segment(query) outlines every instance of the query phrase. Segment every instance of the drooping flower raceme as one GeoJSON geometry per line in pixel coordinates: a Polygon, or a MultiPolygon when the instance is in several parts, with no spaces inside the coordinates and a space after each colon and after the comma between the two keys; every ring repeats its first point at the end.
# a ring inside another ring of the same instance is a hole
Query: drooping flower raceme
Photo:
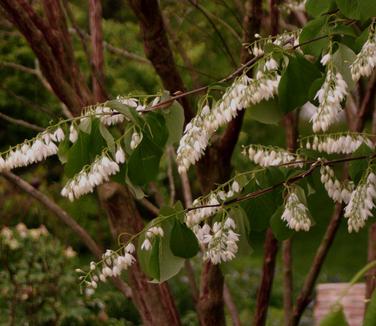
{"type": "Polygon", "coordinates": [[[305,145],[306,148],[330,154],[350,154],[356,151],[362,144],[366,144],[368,146],[372,149],[374,148],[372,141],[367,137],[363,135],[359,134],[348,134],[346,135],[332,135],[316,136],[312,139],[308,139],[305,145]]]}
{"type": "Polygon", "coordinates": [[[198,224],[217,213],[221,210],[220,204],[231,198],[236,194],[240,193],[242,189],[239,183],[235,179],[229,186],[226,191],[224,188],[218,191],[211,192],[208,196],[194,200],[192,207],[193,208],[186,213],[186,217],[185,221],[188,227],[192,227],[198,224]],[[206,206],[207,207],[197,208],[194,207],[206,206]]]}
{"type": "Polygon", "coordinates": [[[335,174],[333,169],[327,165],[321,167],[320,172],[321,176],[321,180],[327,192],[329,197],[335,202],[339,203],[343,202],[347,204],[349,202],[351,195],[352,190],[353,191],[353,182],[341,182],[335,178],[335,174]]]}
{"type": "Polygon", "coordinates": [[[229,122],[236,117],[239,111],[247,107],[251,104],[255,104],[265,99],[268,99],[274,96],[278,87],[280,76],[277,72],[278,67],[277,63],[273,58],[265,62],[263,69],[258,71],[255,78],[250,78],[245,74],[235,80],[222,97],[211,110],[208,105],[204,106],[200,113],[186,126],[183,137],[181,138],[177,153],[177,161],[180,172],[186,171],[190,166],[199,160],[208,144],[211,137],[219,127],[229,122]]]}
{"type": "Polygon", "coordinates": [[[345,212],[344,217],[348,219],[348,231],[351,232],[353,231],[358,232],[360,228],[362,228],[369,217],[372,216],[372,210],[375,206],[374,202],[376,198],[376,175],[372,172],[370,172],[363,182],[362,180],[352,193],[348,204],[345,208],[345,212]]]}
{"type": "Polygon", "coordinates": [[[239,241],[239,234],[234,232],[236,227],[235,222],[231,217],[226,217],[225,221],[219,222],[214,222],[212,228],[206,223],[201,227],[197,224],[193,229],[200,243],[205,247],[204,256],[203,255],[204,260],[210,260],[212,264],[217,264],[228,261],[233,259],[238,250],[237,242],[239,241]]]}
{"type": "Polygon", "coordinates": [[[58,151],[56,144],[64,140],[65,136],[64,132],[60,126],[53,132],[45,131],[39,134],[32,140],[28,140],[23,143],[16,146],[10,149],[3,157],[0,154],[0,171],[5,170],[11,170],[15,168],[22,167],[41,161],[52,155],[56,155],[58,151]]]}
{"type": "Polygon", "coordinates": [[[285,164],[285,166],[290,167],[302,167],[304,163],[300,163],[292,164],[296,161],[298,162],[304,159],[292,153],[287,151],[280,148],[272,148],[264,146],[256,145],[251,145],[243,151],[243,154],[248,156],[250,160],[263,167],[276,166],[285,164]]]}
{"type": "MultiPolygon", "coordinates": [[[[330,65],[329,65],[324,83],[317,93],[315,97],[319,103],[317,110],[312,117],[313,127],[313,132],[327,131],[330,125],[337,121],[339,114],[342,111],[341,104],[347,94],[347,85],[342,76],[339,72],[335,72],[335,69],[330,65]]],[[[327,63],[326,59],[324,62],[327,63]]]]}
{"type": "MultiPolygon", "coordinates": [[[[69,180],[62,190],[61,195],[65,197],[68,197],[70,201],[77,199],[83,195],[93,192],[96,187],[104,182],[109,181],[109,177],[117,173],[120,169],[118,163],[114,161],[105,154],[101,154],[88,168],[85,168],[76,175],[73,179],[69,180]]],[[[120,157],[120,154],[117,156],[120,157]]]]}
{"type": "Polygon", "coordinates": [[[356,59],[351,65],[351,69],[352,79],[356,81],[360,79],[363,75],[365,77],[370,76],[372,72],[376,65],[376,24],[374,21],[371,27],[370,32],[367,40],[364,44],[361,50],[357,55],[356,59]]]}
{"type": "Polygon", "coordinates": [[[306,206],[299,197],[295,187],[292,189],[290,189],[286,199],[284,212],[281,216],[282,220],[286,221],[288,227],[296,231],[304,230],[308,232],[312,224],[308,208],[306,206]]]}
{"type": "MultiPolygon", "coordinates": [[[[111,250],[106,250],[102,257],[102,261],[96,264],[93,260],[90,264],[90,272],[87,277],[81,275],[80,278],[89,291],[87,291],[87,294],[93,294],[98,285],[98,282],[106,282],[107,278],[120,276],[121,272],[128,269],[135,261],[133,254],[135,251],[135,246],[130,242],[124,249],[123,255],[111,250]]],[[[84,272],[78,269],[77,272],[81,273],[84,272]]]]}

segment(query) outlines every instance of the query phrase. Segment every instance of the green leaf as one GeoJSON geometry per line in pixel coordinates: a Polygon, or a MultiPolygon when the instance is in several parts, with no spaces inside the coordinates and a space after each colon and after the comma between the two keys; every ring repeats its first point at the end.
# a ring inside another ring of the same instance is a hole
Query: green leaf
{"type": "Polygon", "coordinates": [[[268,101],[264,100],[257,104],[250,106],[246,111],[250,119],[258,121],[265,124],[269,124],[278,125],[281,120],[283,116],[282,112],[279,108],[278,101],[277,99],[272,99],[268,101]]]}
{"type": "Polygon", "coordinates": [[[131,108],[124,104],[123,104],[117,100],[112,100],[111,101],[107,101],[104,105],[119,112],[124,115],[127,119],[137,126],[141,126],[143,121],[142,120],[135,108],[131,108]]]}
{"type": "Polygon", "coordinates": [[[176,256],[184,258],[191,258],[195,256],[199,252],[200,248],[196,237],[192,230],[188,228],[185,224],[175,219],[170,239],[170,248],[173,254],[176,256]]]}
{"type": "Polygon", "coordinates": [[[112,154],[113,155],[115,155],[115,151],[116,151],[115,147],[115,143],[114,139],[112,135],[104,124],[100,123],[99,125],[99,129],[102,136],[105,140],[107,144],[107,146],[112,154]]]}
{"type": "Polygon", "coordinates": [[[239,247],[246,247],[245,243],[249,249],[250,241],[250,231],[251,233],[250,224],[247,215],[243,208],[240,206],[235,206],[230,209],[229,215],[234,219],[236,226],[236,230],[234,231],[240,235],[239,240],[239,247]]]}
{"type": "Polygon", "coordinates": [[[339,307],[335,307],[326,317],[325,315],[324,319],[320,322],[320,326],[348,326],[345,315],[344,315],[342,306],[337,306],[339,307]]]}
{"type": "Polygon", "coordinates": [[[160,277],[160,268],[159,259],[160,243],[160,239],[161,238],[157,237],[156,238],[152,240],[152,247],[148,264],[149,269],[148,270],[150,276],[155,279],[159,279],[160,277]]]}
{"type": "Polygon", "coordinates": [[[333,0],[324,0],[326,1],[320,0],[307,0],[305,7],[307,12],[310,16],[315,17],[327,12],[335,7],[335,1],[333,0]]]}
{"type": "Polygon", "coordinates": [[[310,100],[309,94],[309,90],[314,81],[321,76],[320,72],[316,66],[305,59],[301,56],[291,57],[288,65],[281,78],[278,89],[279,99],[279,104],[282,110],[286,113],[291,111],[300,106],[301,106],[310,100]]]}
{"type": "Polygon", "coordinates": [[[66,175],[70,178],[80,171],[84,166],[93,162],[96,156],[100,154],[106,145],[104,140],[99,131],[99,121],[95,120],[92,124],[92,129],[90,135],[79,131],[78,139],[70,148],[66,154],[67,156],[67,162],[64,169],[66,175]]]}
{"type": "Polygon", "coordinates": [[[359,19],[360,17],[359,5],[359,1],[357,0],[336,0],[337,4],[337,5],[340,10],[346,17],[355,19],[359,19]]]}
{"type": "Polygon", "coordinates": [[[128,176],[131,182],[137,185],[143,185],[150,181],[155,180],[158,174],[160,160],[163,153],[164,146],[168,138],[168,134],[163,116],[161,114],[153,113],[149,113],[145,120],[145,126],[143,132],[143,137],[141,142],[135,150],[131,154],[128,161],[128,176]]]}
{"type": "MultiPolygon", "coordinates": [[[[176,256],[171,252],[170,245],[170,240],[172,228],[172,223],[171,219],[162,221],[159,225],[164,231],[164,237],[155,238],[152,249],[149,251],[141,250],[140,246],[138,248],[138,255],[141,267],[146,274],[153,279],[152,282],[156,283],[160,283],[165,281],[177,274],[184,265],[184,259],[176,256]]],[[[153,225],[165,218],[161,216],[150,222],[146,228],[149,226],[153,225]]],[[[140,236],[140,245],[141,245],[146,236],[140,236]]],[[[173,211],[175,210],[169,208],[173,211]]],[[[165,211],[166,212],[170,210],[165,211]]]]}
{"type": "Polygon", "coordinates": [[[168,131],[169,136],[167,142],[169,144],[175,144],[175,143],[179,142],[183,132],[184,122],[184,111],[182,107],[179,102],[175,101],[174,101],[172,105],[167,109],[163,110],[165,120],[168,131]]]}
{"type": "MultiPolygon", "coordinates": [[[[368,167],[368,160],[360,159],[358,160],[354,160],[350,162],[349,169],[349,173],[351,178],[355,183],[359,182],[362,176],[368,167]]],[[[372,151],[366,144],[362,144],[353,154],[352,157],[367,156],[371,155],[372,151]]]]}
{"type": "Polygon", "coordinates": [[[342,14],[349,18],[353,19],[362,20],[366,20],[375,16],[376,16],[376,6],[374,0],[336,0],[337,5],[340,10],[342,14]]]}
{"type": "Polygon", "coordinates": [[[348,47],[342,44],[339,44],[338,50],[334,53],[333,58],[334,65],[341,74],[346,82],[350,91],[354,89],[356,85],[351,76],[350,65],[352,63],[353,63],[356,57],[355,53],[348,47]]]}
{"type": "Polygon", "coordinates": [[[284,206],[282,205],[276,210],[270,220],[270,226],[273,232],[273,233],[277,240],[282,241],[287,239],[291,237],[294,233],[293,229],[288,228],[286,224],[281,218],[282,215],[284,210],[284,206]]]}
{"type": "Polygon", "coordinates": [[[324,36],[321,40],[317,38],[327,35],[327,24],[328,18],[325,16],[321,16],[312,20],[306,24],[301,33],[299,37],[299,44],[308,43],[300,47],[305,54],[310,54],[319,57],[323,49],[327,48],[328,44],[328,38],[324,36]]]}
{"type": "Polygon", "coordinates": [[[376,6],[374,0],[358,0],[359,4],[359,7],[360,17],[362,20],[366,20],[376,16],[376,6]]]}
{"type": "Polygon", "coordinates": [[[60,161],[63,164],[67,163],[68,159],[68,154],[70,147],[69,137],[65,137],[63,141],[61,142],[60,143],[58,147],[58,152],[57,154],[60,161]]]}
{"type": "Polygon", "coordinates": [[[366,312],[364,321],[363,326],[372,326],[376,325],[376,291],[374,291],[371,298],[370,302],[368,303],[367,310],[366,312]]]}
{"type": "MultiPolygon", "coordinates": [[[[240,204],[246,213],[248,217],[250,228],[252,230],[261,231],[266,229],[269,225],[269,220],[277,208],[281,203],[282,198],[281,198],[280,189],[247,200],[240,204]]],[[[249,193],[264,189],[277,183],[284,180],[284,175],[277,168],[267,170],[263,173],[259,173],[256,179],[249,183],[245,188],[244,192],[249,193]]]]}
{"type": "Polygon", "coordinates": [[[92,133],[91,132],[92,122],[91,118],[86,117],[88,118],[83,118],[80,120],[79,129],[84,132],[88,134],[92,133]]]}
{"type": "Polygon", "coordinates": [[[131,182],[137,185],[143,185],[151,181],[156,179],[159,171],[159,165],[160,159],[163,153],[161,149],[151,141],[149,137],[144,136],[141,143],[139,145],[133,152],[129,158],[128,163],[128,177],[130,178],[131,182]]]}

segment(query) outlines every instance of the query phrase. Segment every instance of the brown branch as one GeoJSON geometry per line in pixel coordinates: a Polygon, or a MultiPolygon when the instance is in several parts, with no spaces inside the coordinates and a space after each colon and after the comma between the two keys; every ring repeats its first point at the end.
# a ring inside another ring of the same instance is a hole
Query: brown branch
{"type": "Polygon", "coordinates": [[[174,45],[183,61],[185,65],[188,69],[194,88],[198,88],[199,86],[199,78],[197,73],[192,62],[183,46],[180,41],[174,29],[171,27],[170,20],[165,15],[164,20],[166,30],[170,37],[174,45]]]}
{"type": "Polygon", "coordinates": [[[39,132],[43,131],[45,129],[41,127],[28,122],[24,120],[13,118],[7,115],[0,112],[0,119],[2,119],[11,123],[14,124],[39,132]]]}
{"type": "Polygon", "coordinates": [[[92,53],[92,64],[94,72],[92,80],[94,97],[97,102],[102,102],[107,99],[107,96],[104,85],[104,64],[103,41],[103,36],[101,20],[102,18],[102,8],[100,0],[89,0],[89,6],[90,28],[91,37],[92,53]]]}
{"type": "MultiPolygon", "coordinates": [[[[243,43],[251,43],[254,38],[254,34],[259,32],[261,27],[262,13],[262,0],[257,0],[251,1],[249,0],[245,2],[245,12],[243,20],[243,43]]],[[[235,147],[238,140],[242,125],[244,116],[244,108],[238,115],[236,118],[229,123],[222,137],[220,146],[220,150],[224,158],[226,159],[225,166],[229,166],[230,164],[232,153],[235,147]]],[[[247,65],[247,62],[255,60],[255,58],[252,60],[249,52],[247,48],[243,47],[241,51],[241,55],[240,59],[242,64],[247,65]]]]}
{"type": "MultiPolygon", "coordinates": [[[[93,254],[97,259],[101,259],[101,256],[103,251],[85,230],[77,223],[73,217],[72,217],[51,199],[38,190],[21,178],[11,172],[7,172],[3,171],[1,175],[10,182],[15,185],[23,191],[37,200],[51,212],[61,221],[69,227],[80,239],[93,254]]],[[[118,278],[113,278],[112,280],[114,284],[127,298],[131,298],[131,289],[122,281],[118,278]]]]}
{"type": "Polygon", "coordinates": [[[299,294],[293,313],[291,321],[291,326],[297,326],[303,313],[305,309],[312,299],[311,295],[315,284],[320,272],[322,266],[330,248],[334,240],[335,235],[339,227],[342,215],[343,204],[336,204],[334,212],[325,233],[323,238],[317,250],[312,264],[304,282],[304,284],[299,294]]]}
{"type": "Polygon", "coordinates": [[[151,202],[145,198],[141,198],[143,199],[138,200],[139,203],[147,209],[153,214],[157,216],[159,213],[159,208],[156,206],[151,202]]]}
{"type": "Polygon", "coordinates": [[[263,266],[262,277],[258,291],[256,302],[256,308],[253,320],[253,326],[261,326],[265,325],[267,313],[273,281],[275,269],[276,257],[278,249],[278,242],[275,238],[271,229],[269,227],[266,232],[266,236],[264,244],[264,259],[263,266]]]}
{"type": "MultiPolygon", "coordinates": [[[[128,0],[130,6],[137,17],[139,22],[143,37],[145,54],[147,58],[151,61],[156,71],[160,77],[165,88],[173,93],[178,91],[180,92],[184,92],[185,88],[176,66],[166,33],[163,20],[162,14],[157,0],[128,0]]],[[[186,122],[190,121],[193,116],[193,112],[187,98],[181,98],[180,101],[184,109],[185,118],[186,122]]]]}

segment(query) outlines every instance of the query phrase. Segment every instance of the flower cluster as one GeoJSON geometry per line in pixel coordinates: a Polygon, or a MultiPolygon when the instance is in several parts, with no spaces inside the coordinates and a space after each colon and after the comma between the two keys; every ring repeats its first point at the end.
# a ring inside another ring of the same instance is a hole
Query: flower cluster
{"type": "MultiPolygon", "coordinates": [[[[135,261],[133,254],[135,251],[135,246],[130,242],[124,249],[124,253],[120,255],[116,252],[111,250],[106,250],[102,257],[102,261],[100,263],[96,263],[92,261],[90,264],[90,273],[86,276],[80,276],[80,280],[82,280],[84,285],[87,287],[86,292],[88,295],[93,294],[98,285],[98,282],[106,282],[107,278],[120,276],[121,272],[128,269],[135,261]]],[[[76,272],[86,274],[82,270],[78,269],[77,268],[76,272]]]]}
{"type": "Polygon", "coordinates": [[[116,162],[111,159],[105,153],[98,157],[89,167],[82,170],[72,179],[65,185],[61,192],[61,195],[69,198],[69,200],[73,201],[77,199],[83,195],[93,192],[95,187],[109,180],[110,176],[115,174],[120,171],[119,164],[124,163],[125,159],[125,155],[123,149],[119,146],[115,155],[116,159],[116,162]]]}
{"type": "Polygon", "coordinates": [[[221,100],[217,102],[211,110],[207,104],[200,112],[186,127],[183,136],[180,141],[179,147],[177,151],[177,161],[180,172],[186,171],[190,166],[199,160],[208,144],[210,138],[219,127],[229,122],[236,117],[239,111],[247,107],[251,104],[255,104],[263,100],[273,97],[277,91],[280,76],[277,72],[278,66],[277,62],[273,59],[269,59],[264,63],[264,68],[258,71],[254,79],[250,78],[245,74],[235,80],[233,84],[226,91],[221,100]]]}
{"type": "Polygon", "coordinates": [[[210,260],[212,264],[217,264],[228,261],[233,259],[238,250],[237,242],[239,241],[239,234],[235,233],[234,231],[236,227],[235,221],[231,217],[227,217],[225,221],[219,222],[214,222],[212,228],[206,223],[201,227],[197,224],[193,229],[200,243],[205,246],[204,256],[204,260],[210,260]]]}
{"type": "Polygon", "coordinates": [[[48,231],[44,225],[42,225],[38,228],[32,228],[28,229],[24,223],[20,223],[16,225],[14,230],[8,227],[3,226],[0,231],[0,242],[10,248],[8,249],[14,250],[18,249],[21,245],[18,239],[30,238],[34,240],[38,240],[42,236],[46,236],[49,234],[48,231]]]}
{"type": "Polygon", "coordinates": [[[264,146],[256,145],[252,145],[243,151],[243,154],[248,156],[250,160],[259,165],[263,167],[276,166],[282,165],[284,164],[289,167],[302,167],[303,163],[290,164],[290,163],[302,161],[303,159],[300,157],[280,148],[271,148],[264,146]]]}
{"type": "Polygon", "coordinates": [[[308,139],[305,145],[306,148],[323,152],[330,154],[350,154],[356,151],[363,143],[370,147],[370,148],[374,148],[372,141],[368,138],[360,134],[346,134],[348,135],[320,136],[321,137],[315,136],[312,140],[308,139]]]}
{"type": "MultiPolygon", "coordinates": [[[[317,93],[314,99],[318,99],[319,105],[316,111],[312,117],[313,127],[313,131],[317,132],[321,130],[326,131],[330,125],[337,121],[339,113],[341,112],[341,103],[344,99],[347,93],[347,85],[342,76],[339,72],[335,73],[335,71],[332,65],[328,65],[332,68],[328,68],[325,80],[323,84],[317,93]]],[[[331,58],[327,55],[323,57],[322,62],[326,64],[331,58]]]]}
{"type": "Polygon", "coordinates": [[[192,227],[200,223],[209,217],[214,215],[221,210],[220,203],[224,202],[238,193],[241,192],[242,188],[239,183],[235,180],[229,185],[229,189],[227,190],[222,189],[218,191],[213,192],[209,195],[203,198],[199,198],[194,200],[192,209],[186,213],[186,223],[188,227],[192,227]],[[197,208],[201,206],[205,206],[207,207],[197,208]]]}
{"type": "Polygon", "coordinates": [[[353,183],[349,182],[345,183],[340,182],[339,180],[335,178],[335,174],[333,169],[327,165],[321,167],[320,172],[321,176],[321,180],[327,192],[329,197],[335,202],[339,203],[343,202],[347,204],[349,202],[351,195],[352,190],[353,192],[353,183]]]}
{"type": "Polygon", "coordinates": [[[130,147],[132,150],[137,148],[140,143],[141,143],[142,139],[142,134],[137,132],[138,131],[134,131],[132,134],[131,138],[130,147]]]}
{"type": "Polygon", "coordinates": [[[376,65],[376,34],[375,25],[372,25],[370,33],[368,39],[364,44],[361,50],[358,54],[355,60],[350,67],[353,80],[357,81],[362,76],[369,76],[372,72],[376,65]]]}
{"type": "Polygon", "coordinates": [[[146,250],[147,251],[151,249],[152,248],[152,244],[151,241],[157,236],[162,237],[164,236],[164,232],[162,228],[160,227],[150,227],[146,232],[145,239],[142,244],[141,247],[142,250],[146,250]]]}
{"type": "MultiPolygon", "coordinates": [[[[274,38],[261,39],[254,42],[252,49],[252,54],[256,57],[261,56],[265,53],[264,52],[263,48],[268,44],[272,44],[286,48],[291,48],[297,39],[297,37],[296,33],[287,32],[278,35],[274,38]]],[[[255,34],[256,39],[261,37],[259,34],[255,34]]]]}
{"type": "Polygon", "coordinates": [[[50,156],[57,154],[58,148],[56,144],[64,140],[65,136],[63,129],[59,127],[53,132],[45,131],[39,134],[32,140],[27,140],[23,143],[16,146],[10,149],[3,157],[0,154],[0,171],[5,170],[11,170],[15,168],[20,167],[26,166],[43,160],[50,156]]]}
{"type": "Polygon", "coordinates": [[[375,207],[374,201],[376,198],[376,175],[372,172],[368,174],[365,180],[360,183],[352,193],[349,202],[345,208],[345,212],[344,217],[348,219],[348,231],[351,232],[353,231],[358,232],[360,228],[364,226],[366,221],[372,214],[371,210],[375,207]]]}
{"type": "Polygon", "coordinates": [[[285,207],[284,211],[281,217],[283,220],[287,222],[287,226],[292,229],[296,231],[304,230],[305,231],[309,231],[312,223],[311,222],[309,211],[305,204],[304,205],[299,197],[295,186],[294,189],[290,190],[286,200],[285,207]]]}

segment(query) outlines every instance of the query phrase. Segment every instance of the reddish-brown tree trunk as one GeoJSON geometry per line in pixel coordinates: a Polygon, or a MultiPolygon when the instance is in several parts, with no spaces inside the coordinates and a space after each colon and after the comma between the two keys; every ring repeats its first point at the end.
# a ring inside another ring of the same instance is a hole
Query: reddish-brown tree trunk
{"type": "Polygon", "coordinates": [[[106,100],[107,96],[104,84],[105,80],[104,67],[103,35],[101,22],[102,16],[102,8],[100,0],[89,0],[90,29],[92,49],[92,63],[93,69],[92,84],[94,96],[97,102],[102,102],[106,100]]]}
{"type": "Polygon", "coordinates": [[[278,242],[275,238],[270,228],[266,231],[266,236],[264,244],[264,260],[263,264],[262,277],[258,291],[256,302],[256,310],[254,315],[253,324],[255,326],[261,326],[265,325],[266,321],[268,307],[273,283],[275,268],[276,261],[276,257],[278,250],[278,242]]]}
{"type": "MultiPolygon", "coordinates": [[[[185,88],[183,82],[177,69],[169,43],[164,25],[162,14],[157,0],[127,0],[138,19],[143,38],[145,55],[152,63],[157,73],[160,77],[165,88],[171,92],[184,92],[185,88]]],[[[180,101],[184,109],[186,123],[194,116],[187,97],[182,97],[180,101]]]]}

